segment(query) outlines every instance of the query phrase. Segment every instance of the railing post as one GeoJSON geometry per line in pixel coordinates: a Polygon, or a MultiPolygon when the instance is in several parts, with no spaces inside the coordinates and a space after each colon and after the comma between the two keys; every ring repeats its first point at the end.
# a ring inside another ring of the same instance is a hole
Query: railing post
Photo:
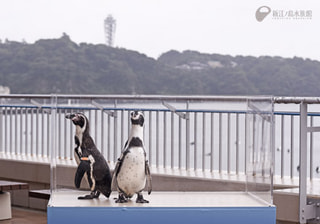
{"type": "Polygon", "coordinates": [[[307,223],[307,220],[310,219],[315,218],[315,212],[314,205],[308,205],[307,202],[307,133],[308,129],[307,124],[307,103],[303,102],[301,102],[300,107],[300,161],[299,184],[299,215],[300,223],[302,224],[307,223]]]}
{"type": "Polygon", "coordinates": [[[222,157],[223,159],[222,154],[222,113],[219,113],[219,173],[222,173],[222,157]]]}
{"type": "Polygon", "coordinates": [[[186,170],[189,170],[190,168],[190,112],[187,112],[186,115],[186,170]]]}
{"type": "Polygon", "coordinates": [[[285,170],[285,166],[284,162],[285,160],[284,155],[285,157],[284,151],[285,153],[285,139],[284,135],[285,131],[285,122],[284,115],[281,115],[281,179],[285,178],[284,177],[285,170]]]}
{"type": "Polygon", "coordinates": [[[291,138],[290,136],[291,141],[290,145],[291,151],[291,160],[290,165],[291,163],[290,170],[290,177],[293,178],[294,176],[294,116],[291,116],[291,138]]]}
{"type": "Polygon", "coordinates": [[[167,144],[166,146],[167,140],[167,122],[166,113],[164,110],[163,115],[163,168],[166,168],[167,166],[167,144]]]}
{"type": "Polygon", "coordinates": [[[51,159],[50,168],[51,172],[50,179],[50,186],[51,196],[52,194],[53,196],[52,191],[55,191],[57,187],[57,178],[56,174],[57,164],[56,158],[57,142],[57,125],[56,127],[57,119],[57,97],[56,95],[52,95],[51,100],[51,115],[50,126],[49,126],[52,132],[51,133],[50,139],[48,139],[48,141],[50,140],[50,146],[49,150],[50,154],[50,161],[51,159]]]}
{"type": "MultiPolygon", "coordinates": [[[[309,161],[310,165],[309,167],[310,173],[310,180],[314,179],[313,178],[313,132],[310,132],[310,157],[309,161]]],[[[313,116],[311,116],[310,119],[310,127],[313,127],[313,116]]]]}
{"type": "MultiPolygon", "coordinates": [[[[189,170],[190,168],[190,112],[187,112],[186,115],[186,120],[185,118],[186,122],[186,170],[189,170]]],[[[189,110],[189,101],[187,101],[186,109],[189,110]]]]}
{"type": "Polygon", "coordinates": [[[160,148],[159,143],[160,145],[159,140],[160,136],[159,132],[160,134],[159,119],[159,111],[156,111],[156,131],[155,129],[156,133],[156,167],[159,168],[160,162],[160,148]]]}
{"type": "MultiPolygon", "coordinates": [[[[152,164],[153,163],[152,156],[153,156],[152,149],[152,132],[153,128],[152,123],[152,111],[149,111],[149,137],[148,135],[149,141],[149,148],[148,146],[149,154],[149,164],[152,164]]],[[[128,130],[130,130],[129,128],[128,126],[128,130]]]]}
{"type": "Polygon", "coordinates": [[[175,129],[174,118],[174,114],[175,113],[171,112],[171,168],[173,169],[175,164],[174,163],[175,159],[175,155],[174,150],[175,152],[174,148],[175,150],[175,140],[174,142],[175,137],[174,133],[175,129]]]}

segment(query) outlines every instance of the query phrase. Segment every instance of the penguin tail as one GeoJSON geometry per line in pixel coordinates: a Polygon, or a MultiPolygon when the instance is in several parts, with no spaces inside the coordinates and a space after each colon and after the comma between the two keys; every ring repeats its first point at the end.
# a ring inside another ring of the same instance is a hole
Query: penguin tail
{"type": "Polygon", "coordinates": [[[101,192],[102,192],[108,199],[112,191],[112,179],[111,175],[107,175],[105,179],[106,183],[105,181],[105,186],[103,188],[101,192]]]}
{"type": "Polygon", "coordinates": [[[106,190],[102,191],[102,193],[105,197],[109,198],[111,194],[112,190],[111,192],[111,188],[110,190],[106,190]]]}
{"type": "Polygon", "coordinates": [[[111,186],[101,185],[99,186],[97,186],[97,190],[102,193],[105,197],[109,198],[111,194],[112,190],[111,191],[111,186]]]}

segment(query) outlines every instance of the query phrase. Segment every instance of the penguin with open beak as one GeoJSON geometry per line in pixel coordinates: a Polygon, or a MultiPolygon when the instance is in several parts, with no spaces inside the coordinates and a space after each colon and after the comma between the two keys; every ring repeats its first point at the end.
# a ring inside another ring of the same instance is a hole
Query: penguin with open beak
{"type": "Polygon", "coordinates": [[[75,158],[77,162],[78,166],[75,176],[75,184],[76,188],[80,188],[81,180],[86,173],[87,178],[91,191],[92,192],[88,195],[78,197],[78,199],[89,199],[98,198],[101,193],[109,198],[111,191],[111,184],[112,178],[111,174],[110,169],[104,157],[97,148],[94,141],[90,135],[89,128],[89,122],[87,117],[82,113],[72,113],[66,115],[66,119],[70,119],[76,127],[75,140],[76,146],[74,150],[75,158]]]}
{"type": "Polygon", "coordinates": [[[128,199],[132,198],[134,194],[138,194],[137,195],[136,203],[149,203],[149,201],[143,198],[142,192],[147,184],[148,194],[150,194],[152,190],[151,178],[150,171],[146,155],[143,138],[144,118],[142,112],[135,111],[131,113],[131,122],[132,126],[130,131],[129,138],[126,143],[121,155],[116,165],[113,176],[112,185],[118,190],[119,194],[118,199],[114,202],[119,203],[124,203],[128,201],[128,199]]]}

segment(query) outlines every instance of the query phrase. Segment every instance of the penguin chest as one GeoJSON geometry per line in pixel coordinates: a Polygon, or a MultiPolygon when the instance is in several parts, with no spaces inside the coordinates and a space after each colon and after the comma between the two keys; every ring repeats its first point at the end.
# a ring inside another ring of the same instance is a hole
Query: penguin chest
{"type": "Polygon", "coordinates": [[[123,159],[120,171],[119,172],[117,178],[118,186],[121,190],[125,192],[127,196],[132,197],[135,193],[139,192],[144,189],[146,181],[145,168],[145,155],[144,151],[142,147],[132,147],[128,153],[127,153],[123,159]]]}

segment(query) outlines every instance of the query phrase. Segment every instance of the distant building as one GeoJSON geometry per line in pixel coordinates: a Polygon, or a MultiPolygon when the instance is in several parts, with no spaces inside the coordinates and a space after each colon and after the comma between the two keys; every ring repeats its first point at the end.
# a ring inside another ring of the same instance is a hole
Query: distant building
{"type": "Polygon", "coordinates": [[[1,86],[0,84],[0,94],[10,94],[10,88],[6,86],[1,86]]]}
{"type": "Polygon", "coordinates": [[[112,47],[114,46],[116,25],[116,20],[111,16],[113,15],[108,15],[108,16],[104,21],[104,27],[105,33],[106,45],[112,47]]]}

